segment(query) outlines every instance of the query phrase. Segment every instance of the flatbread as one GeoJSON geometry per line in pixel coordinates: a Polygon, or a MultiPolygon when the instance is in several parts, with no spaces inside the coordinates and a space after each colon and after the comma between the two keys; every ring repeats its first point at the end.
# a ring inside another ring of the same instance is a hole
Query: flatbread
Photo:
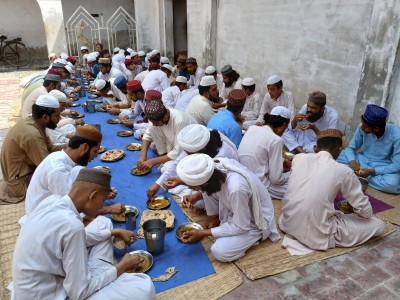
{"type": "Polygon", "coordinates": [[[161,219],[166,222],[166,229],[170,229],[174,227],[174,221],[175,217],[174,213],[170,210],[147,210],[143,211],[139,227],[140,227],[138,231],[137,232],[137,238],[144,238],[144,235],[142,227],[143,227],[143,223],[151,219],[161,219]]]}
{"type": "Polygon", "coordinates": [[[115,149],[113,150],[109,150],[103,153],[100,158],[103,161],[115,161],[121,159],[122,159],[125,154],[125,151],[121,149],[115,149]]]}
{"type": "Polygon", "coordinates": [[[173,267],[171,267],[167,268],[166,273],[155,278],[151,278],[152,281],[155,282],[160,282],[158,281],[164,282],[170,279],[173,275],[177,273],[178,270],[177,270],[175,266],[173,267]]]}

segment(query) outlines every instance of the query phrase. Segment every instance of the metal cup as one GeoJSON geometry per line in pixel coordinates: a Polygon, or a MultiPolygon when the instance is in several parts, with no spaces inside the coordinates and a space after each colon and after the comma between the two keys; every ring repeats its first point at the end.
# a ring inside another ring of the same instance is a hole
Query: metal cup
{"type": "Polygon", "coordinates": [[[86,97],[86,88],[83,86],[82,86],[80,91],[79,92],[79,97],[86,97]]]}
{"type": "Polygon", "coordinates": [[[95,113],[96,111],[96,102],[93,100],[87,100],[86,103],[88,110],[89,113],[95,113]]]}
{"type": "Polygon", "coordinates": [[[126,214],[125,212],[125,217],[126,229],[132,231],[136,229],[136,225],[137,213],[135,212],[127,212],[126,214]]]}
{"type": "Polygon", "coordinates": [[[146,245],[148,251],[153,255],[157,255],[162,253],[164,249],[164,240],[166,228],[166,222],[160,219],[152,219],[143,223],[143,228],[146,245]]]}

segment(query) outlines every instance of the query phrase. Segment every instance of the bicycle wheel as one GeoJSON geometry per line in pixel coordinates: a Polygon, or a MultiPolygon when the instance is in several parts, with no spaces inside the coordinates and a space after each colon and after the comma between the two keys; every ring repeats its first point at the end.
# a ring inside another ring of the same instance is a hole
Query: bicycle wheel
{"type": "Polygon", "coordinates": [[[28,64],[31,58],[31,55],[29,50],[23,43],[15,41],[11,41],[6,44],[3,48],[3,55],[4,59],[8,64],[19,67],[26,66],[24,65],[28,64]]]}

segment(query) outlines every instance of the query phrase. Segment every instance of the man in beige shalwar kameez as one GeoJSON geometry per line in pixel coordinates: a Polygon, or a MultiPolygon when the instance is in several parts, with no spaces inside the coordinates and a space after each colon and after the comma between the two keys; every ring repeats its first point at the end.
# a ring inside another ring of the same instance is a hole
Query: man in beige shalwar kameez
{"type": "Polygon", "coordinates": [[[373,216],[372,208],[367,196],[362,191],[361,185],[357,177],[351,169],[335,161],[342,149],[342,133],[336,129],[327,129],[319,132],[315,149],[316,154],[297,154],[292,162],[292,171],[289,181],[287,191],[282,201],[283,205],[282,214],[278,222],[280,229],[311,249],[324,250],[336,247],[351,247],[362,243],[375,236],[382,234],[384,227],[384,222],[373,216]],[[354,214],[345,214],[339,211],[335,211],[333,202],[339,191],[354,209],[354,214]]]}

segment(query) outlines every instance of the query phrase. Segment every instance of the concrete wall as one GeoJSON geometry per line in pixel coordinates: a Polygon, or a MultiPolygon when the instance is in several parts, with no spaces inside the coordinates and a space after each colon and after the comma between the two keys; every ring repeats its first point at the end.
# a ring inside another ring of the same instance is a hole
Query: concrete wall
{"type": "MultiPolygon", "coordinates": [[[[266,76],[277,74],[283,78],[285,89],[293,91],[298,109],[304,104],[308,93],[314,90],[324,91],[328,97],[328,104],[333,106],[339,111],[342,121],[354,128],[360,120],[351,121],[358,118],[367,103],[383,103],[386,85],[391,76],[389,70],[394,61],[393,48],[397,48],[400,10],[395,0],[337,1],[275,1],[247,0],[245,6],[241,0],[220,0],[215,2],[217,7],[216,46],[210,51],[215,51],[217,69],[229,63],[244,77],[254,77],[258,86],[258,90],[265,94],[264,82],[266,76]]],[[[209,8],[204,9],[205,1],[188,0],[188,45],[189,55],[196,57],[202,67],[209,63],[203,54],[207,50],[204,40],[208,38],[212,41],[212,19],[209,8]]]]}
{"type": "MultiPolygon", "coordinates": [[[[101,27],[105,27],[107,21],[121,5],[135,20],[135,12],[134,1],[130,0],[115,0],[111,1],[105,0],[88,0],[84,1],[78,0],[63,0],[62,5],[65,24],[72,15],[81,4],[90,14],[97,14],[100,16],[95,18],[100,24],[101,27]]],[[[117,31],[117,43],[114,45],[108,43],[107,34],[106,30],[101,30],[101,41],[106,49],[115,47],[117,46],[125,49],[128,47],[136,47],[129,40],[128,32],[126,23],[121,23],[116,27],[117,31]]],[[[92,43],[90,39],[90,29],[85,29],[83,33],[84,37],[85,37],[87,46],[91,49],[95,47],[96,40],[92,43]]]]}
{"type": "MultiPolygon", "coordinates": [[[[1,0],[0,19],[0,34],[7,35],[9,39],[20,37],[22,38],[22,42],[30,49],[32,57],[30,65],[47,65],[47,51],[45,33],[41,14],[39,6],[36,1],[28,0],[1,0]]],[[[3,62],[0,62],[0,63],[3,68],[3,62]]]]}

